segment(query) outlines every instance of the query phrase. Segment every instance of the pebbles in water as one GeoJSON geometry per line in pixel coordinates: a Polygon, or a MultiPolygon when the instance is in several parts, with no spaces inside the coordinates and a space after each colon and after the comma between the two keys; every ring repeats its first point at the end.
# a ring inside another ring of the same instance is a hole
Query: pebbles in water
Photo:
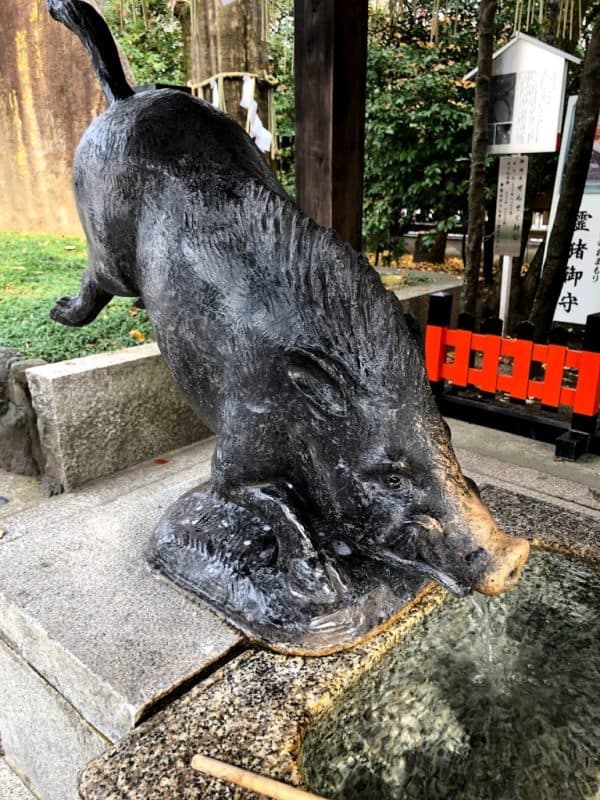
{"type": "Polygon", "coordinates": [[[308,784],[314,791],[334,800],[576,800],[600,799],[600,573],[588,564],[549,553],[533,552],[518,587],[494,600],[449,599],[345,696],[336,710],[317,721],[305,734],[300,763],[308,784]]]}

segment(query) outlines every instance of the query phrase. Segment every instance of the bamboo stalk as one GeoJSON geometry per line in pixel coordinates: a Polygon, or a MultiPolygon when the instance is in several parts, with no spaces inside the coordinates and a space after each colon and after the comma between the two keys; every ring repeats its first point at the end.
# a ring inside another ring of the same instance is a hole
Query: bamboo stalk
{"type": "Polygon", "coordinates": [[[235,766],[197,753],[193,758],[191,764],[193,769],[203,772],[213,777],[220,779],[265,796],[275,800],[326,800],[324,798],[273,779],[265,777],[235,766]]]}
{"type": "Polygon", "coordinates": [[[556,35],[558,38],[561,34],[561,26],[563,14],[563,6],[562,2],[559,6],[559,9],[557,25],[556,35]]]}
{"type": "Polygon", "coordinates": [[[149,16],[149,12],[146,0],[141,0],[141,4],[143,16],[144,28],[145,32],[148,32],[150,28],[149,16]]]}
{"type": "Polygon", "coordinates": [[[573,22],[574,12],[575,0],[570,0],[570,9],[569,32],[569,39],[572,40],[573,38],[573,22]]]}

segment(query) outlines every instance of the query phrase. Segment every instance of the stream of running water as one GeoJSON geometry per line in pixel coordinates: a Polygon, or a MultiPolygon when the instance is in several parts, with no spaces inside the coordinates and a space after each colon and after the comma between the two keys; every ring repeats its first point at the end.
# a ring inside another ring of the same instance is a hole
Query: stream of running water
{"type": "Polygon", "coordinates": [[[333,800],[600,800],[600,573],[587,563],[544,552],[533,552],[518,587],[497,598],[448,599],[346,695],[336,709],[316,722],[305,734],[300,763],[309,787],[333,800]]]}

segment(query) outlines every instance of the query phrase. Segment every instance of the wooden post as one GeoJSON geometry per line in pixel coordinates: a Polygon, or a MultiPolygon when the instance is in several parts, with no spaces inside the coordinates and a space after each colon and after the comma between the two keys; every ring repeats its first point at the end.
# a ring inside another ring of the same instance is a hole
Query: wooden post
{"type": "Polygon", "coordinates": [[[363,178],[365,89],[366,73],[368,0],[356,0],[350,3],[339,0],[295,0],[295,61],[296,133],[295,146],[297,201],[300,208],[320,224],[334,229],[357,249],[361,248],[362,188],[363,178]]]}

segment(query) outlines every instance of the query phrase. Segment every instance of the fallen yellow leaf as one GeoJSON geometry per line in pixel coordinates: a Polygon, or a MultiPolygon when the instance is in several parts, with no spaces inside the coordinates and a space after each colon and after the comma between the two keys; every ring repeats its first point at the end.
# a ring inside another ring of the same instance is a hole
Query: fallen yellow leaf
{"type": "Polygon", "coordinates": [[[383,284],[389,289],[393,289],[398,288],[405,283],[405,278],[400,276],[390,275],[384,274],[379,276],[383,284]]]}
{"type": "Polygon", "coordinates": [[[129,331],[129,337],[133,339],[138,343],[143,343],[146,337],[144,333],[136,329],[129,331]]]}

